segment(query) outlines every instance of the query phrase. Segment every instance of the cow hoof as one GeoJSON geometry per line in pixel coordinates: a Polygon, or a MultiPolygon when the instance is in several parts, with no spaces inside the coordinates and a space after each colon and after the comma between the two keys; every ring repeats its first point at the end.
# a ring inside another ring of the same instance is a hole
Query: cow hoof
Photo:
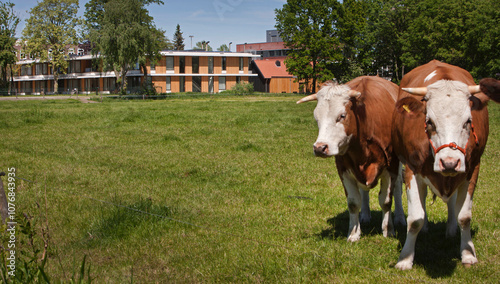
{"type": "Polygon", "coordinates": [[[471,267],[478,262],[477,258],[473,256],[467,256],[469,257],[465,257],[462,259],[462,263],[465,268],[469,268],[471,267]]]}
{"type": "Polygon", "coordinates": [[[396,269],[403,270],[408,270],[412,269],[412,267],[413,263],[409,261],[399,261],[395,266],[396,269]]]}
{"type": "Polygon", "coordinates": [[[352,235],[348,236],[347,241],[350,242],[356,242],[360,240],[360,234],[350,234],[352,235]]]}

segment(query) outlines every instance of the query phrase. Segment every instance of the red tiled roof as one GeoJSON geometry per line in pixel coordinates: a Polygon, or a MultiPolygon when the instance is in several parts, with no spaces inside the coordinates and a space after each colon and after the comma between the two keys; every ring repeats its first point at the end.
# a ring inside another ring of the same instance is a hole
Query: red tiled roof
{"type": "Polygon", "coordinates": [[[265,79],[269,79],[275,77],[288,78],[292,78],[293,76],[286,71],[286,67],[283,58],[279,59],[275,58],[273,59],[255,60],[254,62],[259,70],[259,71],[265,79]],[[280,66],[277,65],[278,61],[280,66]]]}

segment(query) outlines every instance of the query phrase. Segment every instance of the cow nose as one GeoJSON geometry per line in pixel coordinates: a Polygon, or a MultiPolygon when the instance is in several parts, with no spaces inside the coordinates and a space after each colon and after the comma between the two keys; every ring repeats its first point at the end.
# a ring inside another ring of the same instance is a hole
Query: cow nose
{"type": "Polygon", "coordinates": [[[328,145],[325,143],[317,143],[313,145],[314,151],[314,152],[316,156],[327,156],[328,154],[328,145]]]}
{"type": "Polygon", "coordinates": [[[446,157],[448,158],[440,159],[440,166],[442,171],[445,172],[455,172],[459,170],[461,165],[460,163],[460,159],[450,158],[452,157],[446,157]]]}

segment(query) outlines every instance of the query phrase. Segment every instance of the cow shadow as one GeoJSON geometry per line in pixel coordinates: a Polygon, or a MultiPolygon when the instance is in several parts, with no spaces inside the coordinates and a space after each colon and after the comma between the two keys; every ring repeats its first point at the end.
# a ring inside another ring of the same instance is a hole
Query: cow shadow
{"type": "MultiPolygon", "coordinates": [[[[428,276],[435,279],[451,277],[461,261],[460,248],[460,231],[457,227],[457,236],[449,238],[446,237],[446,222],[432,222],[430,221],[428,225],[428,231],[419,233],[415,249],[414,265],[422,266],[425,270],[428,276]]],[[[316,234],[319,239],[341,240],[346,241],[349,225],[349,213],[347,210],[327,220],[330,227],[316,234]]],[[[362,237],[373,236],[382,234],[381,226],[382,218],[382,211],[371,211],[371,221],[365,224],[361,224],[362,233],[362,237]]],[[[398,247],[399,254],[406,240],[407,232],[406,226],[396,226],[395,229],[396,238],[399,242],[398,247]]],[[[471,232],[473,238],[477,231],[476,227],[472,226],[471,232]]],[[[397,259],[386,260],[395,264],[397,259]]]]}

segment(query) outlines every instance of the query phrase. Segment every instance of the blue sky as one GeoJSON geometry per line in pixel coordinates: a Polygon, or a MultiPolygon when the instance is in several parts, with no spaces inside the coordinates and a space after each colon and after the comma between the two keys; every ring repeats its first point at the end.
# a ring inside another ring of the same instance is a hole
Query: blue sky
{"type": "MultiPolygon", "coordinates": [[[[169,39],[172,39],[177,24],[179,23],[185,39],[186,50],[191,48],[191,34],[193,37],[193,47],[196,42],[204,40],[209,41],[214,50],[221,45],[233,42],[231,50],[235,52],[236,44],[262,42],[266,41],[266,30],[274,29],[275,23],[274,9],[283,7],[287,0],[169,0],[163,0],[164,5],[153,4],[148,6],[150,13],[153,17],[157,27],[164,30],[169,39]]],[[[25,25],[25,21],[29,16],[29,10],[37,4],[38,0],[15,0],[15,9],[21,20],[16,34],[19,38],[25,25]]],[[[83,17],[85,5],[89,0],[80,0],[79,15],[83,17]]]]}

